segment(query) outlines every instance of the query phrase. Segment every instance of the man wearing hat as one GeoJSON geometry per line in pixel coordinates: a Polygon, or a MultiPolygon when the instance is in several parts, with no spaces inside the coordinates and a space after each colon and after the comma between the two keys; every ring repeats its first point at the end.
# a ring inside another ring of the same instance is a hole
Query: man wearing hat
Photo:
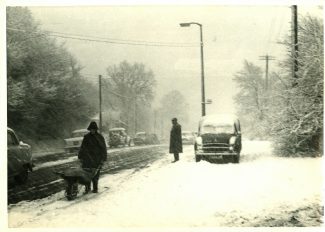
{"type": "Polygon", "coordinates": [[[177,162],[179,159],[179,153],[182,153],[182,146],[181,125],[177,123],[177,118],[173,118],[172,121],[173,126],[172,127],[170,134],[170,142],[169,153],[173,153],[174,155],[174,161],[172,162],[177,162]]]}
{"type": "MultiPolygon", "coordinates": [[[[93,192],[96,193],[98,192],[98,183],[100,172],[101,167],[107,159],[107,150],[106,143],[104,138],[98,131],[98,127],[96,122],[92,121],[87,128],[90,132],[85,135],[82,142],[78,155],[78,157],[82,163],[82,168],[87,169],[98,169],[98,171],[92,180],[93,186],[93,192]]],[[[88,193],[91,189],[90,183],[88,186],[86,184],[85,193],[88,193]]]]}

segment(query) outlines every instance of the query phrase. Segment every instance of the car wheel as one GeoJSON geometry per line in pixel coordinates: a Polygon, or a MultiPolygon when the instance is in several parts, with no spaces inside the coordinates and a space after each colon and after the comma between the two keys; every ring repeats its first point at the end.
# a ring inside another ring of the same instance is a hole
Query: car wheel
{"type": "Polygon", "coordinates": [[[15,176],[15,179],[17,183],[22,184],[26,183],[28,179],[28,170],[29,169],[25,168],[24,169],[19,175],[15,176]]]}
{"type": "Polygon", "coordinates": [[[196,162],[200,162],[201,160],[201,156],[197,155],[195,155],[195,160],[196,162]]]}
{"type": "Polygon", "coordinates": [[[238,153],[236,156],[235,154],[233,158],[234,162],[235,163],[239,163],[240,158],[240,154],[238,153]]]}

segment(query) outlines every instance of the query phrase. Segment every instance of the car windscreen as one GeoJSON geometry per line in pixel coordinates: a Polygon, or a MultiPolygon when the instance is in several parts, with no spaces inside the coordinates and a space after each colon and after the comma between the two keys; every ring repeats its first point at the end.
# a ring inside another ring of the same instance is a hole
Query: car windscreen
{"type": "Polygon", "coordinates": [[[203,124],[201,129],[201,133],[234,133],[234,126],[231,124],[220,124],[214,123],[216,124],[210,123],[208,124],[203,124]]]}

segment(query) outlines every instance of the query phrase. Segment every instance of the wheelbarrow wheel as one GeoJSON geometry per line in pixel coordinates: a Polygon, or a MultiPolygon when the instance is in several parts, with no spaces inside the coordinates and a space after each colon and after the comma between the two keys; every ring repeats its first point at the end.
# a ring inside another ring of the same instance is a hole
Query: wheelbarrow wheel
{"type": "Polygon", "coordinates": [[[73,183],[69,182],[67,185],[65,193],[66,197],[69,201],[72,200],[73,200],[77,197],[78,191],[78,184],[77,182],[73,183]]]}

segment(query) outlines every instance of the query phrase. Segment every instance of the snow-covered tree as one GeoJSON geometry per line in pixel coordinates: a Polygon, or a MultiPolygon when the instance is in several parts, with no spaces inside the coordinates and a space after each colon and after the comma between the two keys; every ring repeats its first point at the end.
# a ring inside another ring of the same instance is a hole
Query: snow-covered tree
{"type": "Polygon", "coordinates": [[[84,89],[92,89],[92,85],[83,80],[80,75],[81,68],[71,54],[69,54],[63,45],[59,45],[54,39],[48,36],[46,32],[41,30],[39,26],[33,18],[31,13],[27,7],[7,7],[7,54],[8,114],[8,126],[14,128],[19,134],[28,139],[61,138],[70,134],[71,130],[85,124],[94,113],[94,106],[90,104],[89,95],[85,94],[84,89]]]}
{"type": "Polygon", "coordinates": [[[237,105],[237,113],[242,121],[243,132],[245,136],[252,137],[265,138],[267,135],[265,131],[264,123],[267,116],[268,110],[266,97],[267,97],[264,86],[263,72],[261,68],[245,60],[244,63],[243,69],[237,73],[233,79],[237,84],[240,90],[239,91],[234,98],[237,105]]]}
{"type": "MultiPolygon", "coordinates": [[[[299,23],[298,44],[299,49],[298,58],[298,68],[297,79],[293,79],[291,73],[291,68],[293,59],[290,53],[289,59],[285,62],[283,68],[288,71],[283,76],[279,78],[275,89],[272,119],[272,132],[274,136],[277,151],[284,154],[320,154],[322,145],[323,117],[323,83],[324,63],[323,58],[324,54],[323,49],[323,25],[321,20],[308,16],[301,19],[299,23]]],[[[286,43],[289,49],[291,47],[291,43],[286,43]]]]}

